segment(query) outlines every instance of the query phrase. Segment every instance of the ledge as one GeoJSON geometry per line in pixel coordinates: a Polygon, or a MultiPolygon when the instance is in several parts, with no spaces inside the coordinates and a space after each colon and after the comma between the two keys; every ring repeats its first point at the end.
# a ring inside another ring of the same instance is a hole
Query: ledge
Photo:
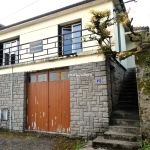
{"type": "Polygon", "coordinates": [[[13,68],[22,66],[34,64],[37,63],[35,64],[46,62],[56,61],[57,60],[70,58],[79,57],[83,57],[96,54],[98,55],[98,51],[96,50],[90,50],[92,51],[88,51],[76,53],[70,55],[62,56],[58,56],[48,57],[32,61],[29,61],[16,64],[8,65],[4,66],[0,66],[0,69],[13,68]]]}

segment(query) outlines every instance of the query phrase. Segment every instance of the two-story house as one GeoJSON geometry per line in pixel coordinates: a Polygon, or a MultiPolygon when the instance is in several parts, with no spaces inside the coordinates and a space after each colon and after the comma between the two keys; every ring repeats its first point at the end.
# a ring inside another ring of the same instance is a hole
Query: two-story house
{"type": "MultiPolygon", "coordinates": [[[[29,130],[64,133],[72,135],[85,137],[91,135],[95,137],[97,133],[102,134],[109,129],[109,120],[112,111],[115,107],[118,94],[125,70],[128,66],[123,66],[118,62],[106,59],[104,55],[97,52],[98,42],[91,39],[92,33],[85,28],[86,23],[89,21],[90,16],[89,11],[91,8],[97,10],[103,10],[107,9],[111,10],[112,17],[115,14],[114,9],[116,4],[122,3],[122,0],[86,0],[60,9],[7,26],[0,26],[0,97],[1,119],[1,126],[20,131],[29,130]],[[86,37],[85,42],[81,37],[86,37]]],[[[118,34],[117,25],[115,25],[110,27],[112,38],[111,40],[115,42],[114,50],[119,51],[118,40],[118,34]]],[[[123,37],[122,43],[122,49],[124,49],[125,41],[125,37],[123,37]]],[[[117,5],[117,7],[124,10],[124,5],[117,5]]]]}

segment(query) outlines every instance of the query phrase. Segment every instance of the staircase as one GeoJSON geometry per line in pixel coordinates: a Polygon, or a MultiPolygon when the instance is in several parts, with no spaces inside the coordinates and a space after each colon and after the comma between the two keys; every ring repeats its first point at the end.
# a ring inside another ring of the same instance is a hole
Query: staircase
{"type": "Polygon", "coordinates": [[[134,68],[132,69],[128,69],[125,75],[121,89],[118,102],[118,110],[133,110],[138,111],[138,98],[137,91],[136,76],[135,70],[134,68]]]}
{"type": "Polygon", "coordinates": [[[92,144],[94,148],[98,148],[98,147],[107,149],[112,150],[138,150],[139,147],[141,147],[141,143],[140,124],[138,110],[138,101],[137,92],[136,81],[135,70],[133,69],[128,69],[125,75],[120,94],[118,102],[118,109],[113,112],[111,117],[110,120],[110,124],[109,129],[108,131],[104,133],[104,136],[100,136],[95,139],[92,144]]]}

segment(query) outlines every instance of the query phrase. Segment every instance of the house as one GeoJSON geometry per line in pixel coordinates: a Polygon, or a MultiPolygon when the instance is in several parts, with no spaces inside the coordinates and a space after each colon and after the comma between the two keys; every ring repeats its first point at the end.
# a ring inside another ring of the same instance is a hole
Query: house
{"type": "MultiPolygon", "coordinates": [[[[90,8],[98,10],[107,9],[111,10],[112,16],[115,15],[114,11],[114,5],[122,3],[116,7],[124,10],[125,8],[121,0],[86,0],[42,15],[7,26],[4,26],[0,28],[0,98],[0,105],[2,117],[1,118],[1,126],[20,131],[30,130],[28,131],[41,131],[61,133],[65,133],[74,136],[78,136],[85,137],[89,136],[94,137],[98,135],[103,135],[104,132],[108,130],[110,119],[112,112],[116,107],[120,89],[124,74],[129,65],[120,64],[120,62],[111,60],[107,60],[103,54],[98,54],[97,50],[98,46],[97,42],[91,39],[92,33],[90,32],[84,27],[88,21],[90,14],[88,13],[90,8]],[[84,35],[86,37],[86,41],[81,40],[84,35]]],[[[110,27],[112,39],[116,43],[113,49],[119,52],[117,24],[110,27]]],[[[122,49],[126,42],[124,35],[122,42],[122,49]]],[[[124,30],[123,26],[121,26],[121,32],[124,30]]]]}

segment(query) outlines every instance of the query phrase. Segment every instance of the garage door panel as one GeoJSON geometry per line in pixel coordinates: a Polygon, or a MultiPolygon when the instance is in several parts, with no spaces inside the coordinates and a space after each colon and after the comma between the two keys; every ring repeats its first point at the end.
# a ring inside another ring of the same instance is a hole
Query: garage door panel
{"type": "Polygon", "coordinates": [[[62,124],[63,132],[68,133],[70,132],[70,87],[69,89],[70,85],[70,83],[67,79],[66,81],[61,81],[61,83],[60,87],[62,91],[61,92],[61,98],[62,96],[61,102],[62,106],[61,107],[62,118],[61,119],[62,124]]]}
{"type": "Polygon", "coordinates": [[[38,130],[43,130],[41,131],[45,130],[44,131],[48,130],[48,104],[47,106],[48,100],[48,93],[47,88],[48,90],[48,83],[46,82],[42,82],[44,83],[38,83],[37,90],[37,97],[36,102],[35,100],[37,106],[36,107],[36,116],[37,120],[36,125],[38,130]]]}
{"type": "MultiPolygon", "coordinates": [[[[35,112],[36,110],[35,103],[36,91],[35,93],[36,89],[36,81],[32,82],[28,81],[28,85],[27,98],[27,114],[26,112],[27,118],[27,129],[32,130],[34,129],[34,125],[33,127],[34,122],[35,118],[34,120],[35,116],[35,112]]],[[[30,78],[30,76],[27,77],[30,78]]]]}
{"type": "Polygon", "coordinates": [[[49,84],[49,107],[50,105],[49,110],[49,131],[56,132],[59,130],[60,122],[61,122],[60,117],[61,114],[59,113],[61,113],[59,108],[60,106],[60,101],[58,91],[59,93],[59,82],[57,81],[51,81],[49,84]]]}
{"type": "Polygon", "coordinates": [[[39,130],[43,131],[47,131],[48,129],[48,104],[47,106],[48,100],[48,81],[47,72],[44,72],[37,75],[38,82],[37,80],[37,97],[35,101],[36,105],[36,128],[39,130]]]}

